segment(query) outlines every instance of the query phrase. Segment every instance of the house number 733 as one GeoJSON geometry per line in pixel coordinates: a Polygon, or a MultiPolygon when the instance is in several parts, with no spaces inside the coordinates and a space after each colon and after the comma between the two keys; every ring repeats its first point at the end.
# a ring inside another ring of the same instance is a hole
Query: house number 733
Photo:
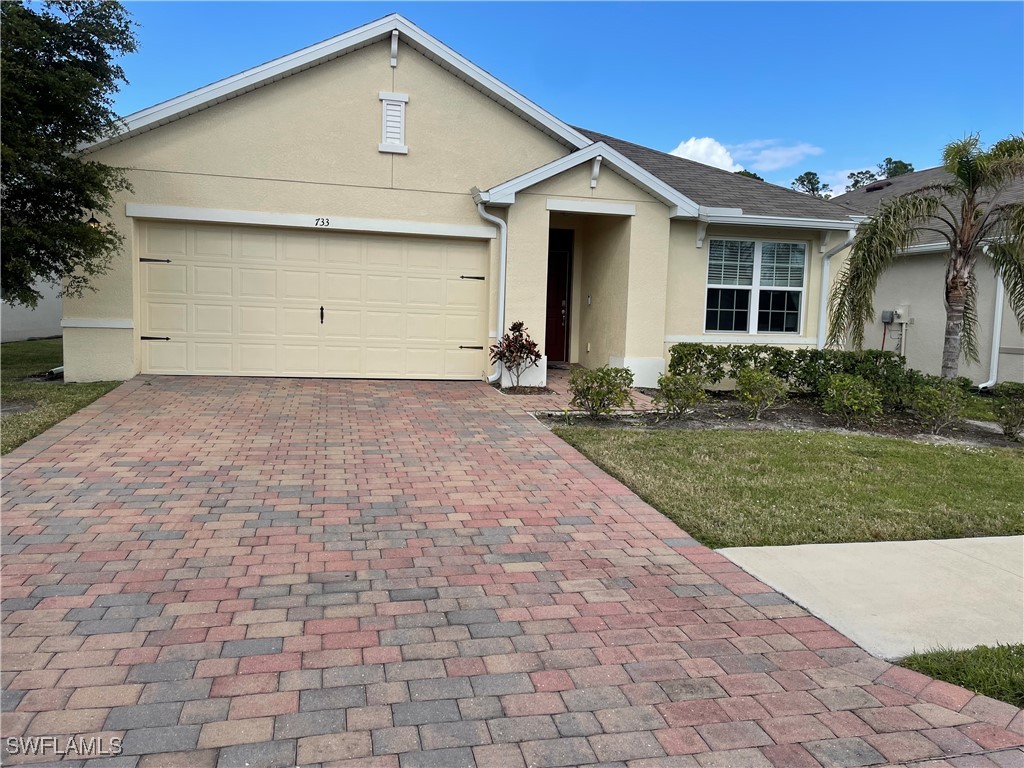
{"type": "Polygon", "coordinates": [[[329,218],[321,218],[317,217],[319,218],[315,218],[314,227],[330,227],[330,222],[329,218]]]}

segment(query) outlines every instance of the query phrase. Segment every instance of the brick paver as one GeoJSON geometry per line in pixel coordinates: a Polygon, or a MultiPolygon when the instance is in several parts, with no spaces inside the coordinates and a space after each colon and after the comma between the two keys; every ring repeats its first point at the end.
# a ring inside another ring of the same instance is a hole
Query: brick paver
{"type": "MultiPolygon", "coordinates": [[[[1024,717],[1017,709],[873,659],[840,634],[690,537],[554,436],[525,410],[562,396],[508,397],[483,384],[138,377],[3,459],[3,737],[64,736],[122,738],[124,755],[103,765],[131,766],[461,766],[856,766],[860,765],[1007,766],[1024,763],[1024,717]]],[[[3,739],[5,764],[55,762],[56,756],[16,754],[3,739]]],[[[63,765],[89,764],[98,755],[68,755],[63,765]]]]}

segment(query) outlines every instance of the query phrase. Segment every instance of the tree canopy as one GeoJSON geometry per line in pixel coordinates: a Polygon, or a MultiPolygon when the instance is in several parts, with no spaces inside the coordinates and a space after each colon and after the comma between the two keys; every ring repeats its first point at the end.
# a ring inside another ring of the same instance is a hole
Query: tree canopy
{"type": "Polygon", "coordinates": [[[851,191],[867,185],[878,180],[878,178],[874,171],[869,169],[865,170],[852,172],[848,176],[848,184],[847,191],[851,191]]]}
{"type": "Polygon", "coordinates": [[[946,145],[941,158],[947,179],[886,200],[873,215],[858,227],[849,258],[830,296],[829,344],[841,345],[846,337],[859,349],[864,343],[864,325],[874,320],[873,296],[883,274],[920,238],[939,239],[948,246],[943,296],[946,309],[946,320],[941,369],[943,377],[956,378],[960,358],[978,361],[976,263],[984,252],[1005,286],[1008,302],[1024,330],[1024,201],[1010,195],[1011,183],[1024,177],[1024,136],[1010,136],[985,150],[976,134],[946,145]]]}
{"type": "Polygon", "coordinates": [[[736,175],[742,176],[760,181],[764,181],[763,177],[762,177],[755,173],[745,169],[740,170],[735,172],[736,175]]]}
{"type": "Polygon", "coordinates": [[[830,185],[823,183],[817,173],[812,171],[807,171],[796,178],[791,185],[793,189],[821,199],[830,199],[831,193],[830,185]]]}
{"type": "Polygon", "coordinates": [[[913,165],[901,160],[895,160],[890,157],[886,157],[882,163],[877,166],[880,177],[885,179],[892,178],[914,172],[913,165]]]}
{"type": "Polygon", "coordinates": [[[111,257],[119,248],[123,238],[110,222],[89,224],[93,216],[108,217],[115,192],[129,188],[123,171],[83,157],[78,147],[108,135],[120,122],[113,110],[113,96],[125,79],[116,57],[135,51],[134,23],[120,3],[104,0],[52,0],[41,5],[18,2],[0,2],[3,35],[0,39],[0,87],[3,91],[0,169],[0,237],[3,243],[2,299],[34,307],[41,295],[34,285],[37,280],[64,284],[64,295],[80,295],[93,277],[106,271],[111,257]]]}

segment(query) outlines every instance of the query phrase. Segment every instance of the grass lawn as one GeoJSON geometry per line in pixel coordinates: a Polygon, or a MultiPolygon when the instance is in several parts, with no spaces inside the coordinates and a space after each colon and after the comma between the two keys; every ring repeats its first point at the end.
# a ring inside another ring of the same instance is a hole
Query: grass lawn
{"type": "Polygon", "coordinates": [[[899,663],[903,666],[934,678],[958,685],[974,692],[1004,701],[1016,707],[1024,708],[1024,644],[1012,644],[993,647],[983,646],[964,651],[943,650],[911,655],[899,663]]]}
{"type": "Polygon", "coordinates": [[[649,431],[575,426],[555,428],[555,432],[699,540],[710,547],[785,545],[812,543],[907,540],[1024,534],[1024,450],[925,445],[899,439],[811,432],[675,430],[649,431]]]}
{"type": "Polygon", "coordinates": [[[0,453],[5,454],[117,387],[122,382],[103,382],[80,384],[67,384],[62,382],[24,381],[25,377],[50,370],[62,364],[62,340],[58,338],[7,343],[0,345],[0,399],[5,407],[12,404],[35,404],[31,410],[5,414],[0,417],[0,453]]]}
{"type": "Polygon", "coordinates": [[[989,396],[983,396],[975,394],[971,394],[968,399],[966,406],[962,414],[962,418],[983,421],[995,421],[995,416],[992,407],[994,398],[989,396]]]}

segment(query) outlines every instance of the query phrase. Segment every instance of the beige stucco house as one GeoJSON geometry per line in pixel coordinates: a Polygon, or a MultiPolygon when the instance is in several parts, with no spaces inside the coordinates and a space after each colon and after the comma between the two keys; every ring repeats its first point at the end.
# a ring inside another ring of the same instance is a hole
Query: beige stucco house
{"type": "MultiPolygon", "coordinates": [[[[857,211],[565,124],[397,14],[127,117],[124,131],[87,148],[92,159],[129,168],[133,191],[120,199],[113,213],[127,245],[92,293],[64,302],[65,376],[72,381],[125,378],[142,373],[215,375],[479,379],[495,375],[486,349],[512,321],[523,320],[550,362],[626,365],[639,385],[654,385],[673,342],[690,341],[822,345],[831,256],[840,251],[858,221],[857,211]]],[[[533,383],[544,382],[544,366],[534,371],[533,383]]]]}
{"type": "MultiPolygon", "coordinates": [[[[875,321],[865,329],[865,346],[898,351],[906,357],[908,366],[935,375],[939,375],[945,327],[944,283],[949,246],[938,232],[924,231],[897,263],[885,273],[874,295],[875,321]]],[[[977,255],[978,361],[961,360],[959,373],[978,385],[989,387],[1000,381],[1024,382],[1024,336],[990,260],[982,249],[977,255]]],[[[835,198],[837,202],[868,215],[873,214],[884,201],[931,185],[948,183],[950,176],[942,167],[925,170],[875,182],[835,198]]],[[[1005,202],[1024,202],[1024,180],[1016,179],[1002,195],[1005,202]]],[[[836,260],[844,262],[847,254],[844,250],[836,260]]]]}

